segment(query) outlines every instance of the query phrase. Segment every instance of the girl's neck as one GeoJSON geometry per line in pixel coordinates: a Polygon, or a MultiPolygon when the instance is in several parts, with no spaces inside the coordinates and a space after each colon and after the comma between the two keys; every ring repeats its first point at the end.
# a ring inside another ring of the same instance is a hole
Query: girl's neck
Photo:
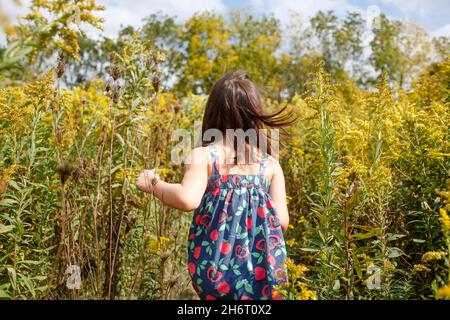
{"type": "Polygon", "coordinates": [[[258,148],[247,143],[242,144],[237,146],[237,151],[235,148],[233,141],[229,140],[225,138],[221,140],[214,143],[216,147],[221,155],[221,159],[224,159],[224,164],[229,165],[236,165],[240,166],[245,165],[251,165],[259,163],[261,159],[261,153],[258,148]]]}

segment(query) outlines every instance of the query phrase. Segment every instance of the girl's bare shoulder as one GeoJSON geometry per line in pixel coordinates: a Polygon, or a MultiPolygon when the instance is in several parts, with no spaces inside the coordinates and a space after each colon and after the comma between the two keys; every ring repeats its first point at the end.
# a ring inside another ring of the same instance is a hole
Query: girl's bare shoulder
{"type": "Polygon", "coordinates": [[[274,157],[271,155],[269,155],[268,158],[268,164],[267,168],[274,174],[272,175],[283,173],[283,171],[278,159],[274,157]]]}
{"type": "Polygon", "coordinates": [[[192,149],[186,157],[185,162],[187,164],[207,164],[208,162],[208,148],[206,147],[197,147],[193,149],[192,149]]]}

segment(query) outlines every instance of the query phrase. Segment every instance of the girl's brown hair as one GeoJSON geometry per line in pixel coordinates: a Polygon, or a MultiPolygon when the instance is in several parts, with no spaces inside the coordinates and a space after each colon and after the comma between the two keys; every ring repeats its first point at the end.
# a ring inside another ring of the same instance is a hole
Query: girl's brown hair
{"type": "MultiPolygon", "coordinates": [[[[262,94],[258,87],[249,79],[244,71],[240,70],[236,70],[225,74],[214,84],[208,99],[203,120],[202,131],[202,145],[205,146],[211,143],[211,141],[205,141],[205,132],[210,129],[218,129],[224,136],[227,129],[241,129],[245,131],[252,129],[258,133],[258,147],[262,145],[266,145],[268,154],[272,155],[272,149],[269,138],[261,130],[265,129],[282,128],[291,125],[296,122],[296,118],[290,113],[285,112],[287,105],[275,113],[267,114],[263,113],[263,103],[262,94]],[[263,137],[264,141],[260,141],[260,137],[263,137]]],[[[237,150],[236,141],[234,141],[234,149],[237,150]]]]}

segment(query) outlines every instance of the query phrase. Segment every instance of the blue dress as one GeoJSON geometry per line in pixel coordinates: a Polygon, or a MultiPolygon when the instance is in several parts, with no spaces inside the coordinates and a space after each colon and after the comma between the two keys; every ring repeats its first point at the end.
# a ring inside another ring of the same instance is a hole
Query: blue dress
{"type": "Polygon", "coordinates": [[[194,288],[201,299],[212,300],[218,299],[239,300],[261,300],[280,299],[274,291],[274,287],[288,281],[285,263],[286,257],[286,248],[282,230],[271,198],[268,192],[270,184],[269,180],[264,178],[265,165],[268,159],[267,154],[261,159],[259,175],[247,175],[235,174],[223,175],[219,173],[218,154],[215,146],[208,146],[212,161],[212,174],[208,179],[208,185],[200,205],[195,212],[190,229],[188,248],[189,253],[188,266],[194,288]]]}

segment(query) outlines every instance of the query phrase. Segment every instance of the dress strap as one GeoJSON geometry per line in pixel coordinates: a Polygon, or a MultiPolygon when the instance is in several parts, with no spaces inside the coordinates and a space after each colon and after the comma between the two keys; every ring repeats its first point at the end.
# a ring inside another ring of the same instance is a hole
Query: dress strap
{"type": "Polygon", "coordinates": [[[208,148],[211,157],[212,163],[212,174],[214,175],[218,175],[219,173],[219,155],[216,146],[213,145],[209,145],[208,148]]]}
{"type": "Polygon", "coordinates": [[[265,172],[266,164],[267,166],[268,154],[266,153],[265,152],[262,156],[260,164],[260,170],[259,174],[260,176],[264,176],[265,172]]]}

